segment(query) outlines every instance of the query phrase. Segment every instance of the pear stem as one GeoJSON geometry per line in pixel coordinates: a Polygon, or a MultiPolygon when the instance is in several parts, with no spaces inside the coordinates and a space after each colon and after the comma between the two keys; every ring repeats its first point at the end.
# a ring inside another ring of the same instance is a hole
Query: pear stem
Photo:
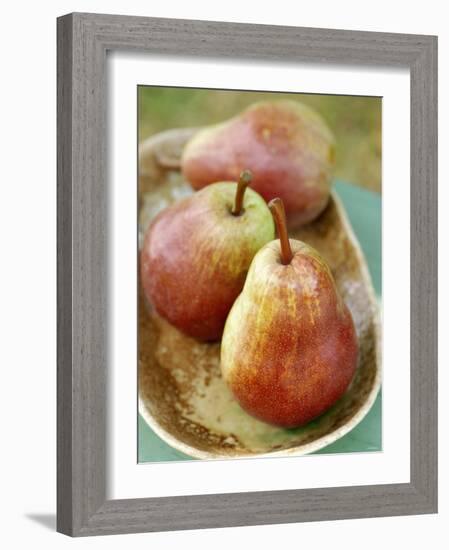
{"type": "Polygon", "coordinates": [[[243,204],[244,196],[246,189],[252,180],[252,173],[248,170],[244,170],[240,174],[236,192],[234,206],[232,210],[232,215],[236,216],[240,215],[242,210],[243,204]]]}
{"type": "Polygon", "coordinates": [[[293,257],[287,230],[285,210],[283,202],[280,198],[274,198],[269,202],[268,206],[274,218],[281,245],[281,260],[284,265],[289,265],[293,257]]]}

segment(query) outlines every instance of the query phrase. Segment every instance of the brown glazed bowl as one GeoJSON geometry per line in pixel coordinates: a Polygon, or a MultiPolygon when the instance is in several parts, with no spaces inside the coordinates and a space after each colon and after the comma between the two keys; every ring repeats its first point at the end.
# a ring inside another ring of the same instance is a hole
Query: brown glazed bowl
{"type": "MultiPolygon", "coordinates": [[[[242,410],[231,394],[221,377],[219,361],[220,343],[204,344],[187,337],[158,316],[140,294],[139,311],[139,411],[152,430],[169,445],[191,457],[207,459],[261,456],[298,456],[318,450],[334,442],[355,427],[369,411],[377,395],[381,380],[381,346],[378,308],[365,259],[341,203],[336,195],[332,194],[328,206],[318,219],[304,227],[290,233],[291,237],[304,241],[318,250],[330,266],[340,292],[353,315],[359,342],[359,362],[355,377],[344,396],[325,414],[301,428],[285,429],[271,426],[255,419],[242,410]]],[[[139,151],[139,231],[140,239],[151,220],[163,207],[193,192],[182,178],[179,169],[181,149],[196,129],[184,129],[165,132],[152,137],[142,144],[139,151]]]]}

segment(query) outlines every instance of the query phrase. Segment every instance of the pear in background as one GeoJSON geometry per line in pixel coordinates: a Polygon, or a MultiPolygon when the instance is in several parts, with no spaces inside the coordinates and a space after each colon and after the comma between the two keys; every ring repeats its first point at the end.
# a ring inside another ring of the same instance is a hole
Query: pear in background
{"type": "Polygon", "coordinates": [[[320,115],[308,107],[296,101],[256,102],[238,115],[223,123],[205,128],[197,132],[185,146],[181,161],[183,175],[191,184],[194,189],[199,189],[216,181],[236,180],[242,169],[249,168],[255,175],[251,186],[268,202],[277,196],[283,200],[289,226],[298,227],[315,219],[324,209],[328,201],[335,158],[335,145],[333,135],[320,115]]]}

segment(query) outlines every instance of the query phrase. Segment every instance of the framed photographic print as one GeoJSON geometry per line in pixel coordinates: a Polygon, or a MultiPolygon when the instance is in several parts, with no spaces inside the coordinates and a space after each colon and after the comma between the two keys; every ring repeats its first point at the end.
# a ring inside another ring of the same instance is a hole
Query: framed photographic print
{"type": "Polygon", "coordinates": [[[436,294],[437,37],[71,13],[58,19],[58,531],[74,536],[293,522],[437,512],[436,294]]]}

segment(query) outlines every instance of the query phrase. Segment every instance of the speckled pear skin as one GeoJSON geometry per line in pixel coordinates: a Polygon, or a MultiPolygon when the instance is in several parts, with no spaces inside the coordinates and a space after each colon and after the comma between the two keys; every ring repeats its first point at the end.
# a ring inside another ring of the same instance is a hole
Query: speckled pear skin
{"type": "Polygon", "coordinates": [[[293,257],[288,265],[282,264],[279,240],[268,243],[256,255],[251,265],[244,288],[234,304],[226,322],[221,349],[221,368],[223,376],[236,399],[245,411],[263,421],[274,425],[290,428],[304,425],[325,412],[343,395],[354,375],[357,363],[357,339],[354,324],[350,313],[340,296],[329,268],[317,251],[301,241],[290,239],[293,257]]]}
{"type": "Polygon", "coordinates": [[[226,318],[232,305],[242,289],[252,259],[258,250],[274,237],[274,223],[264,200],[249,187],[245,193],[242,213],[236,216],[231,213],[238,184],[230,182],[218,182],[190,196],[161,211],[147,231],[141,253],[141,280],[145,296],[161,316],[187,335],[206,341],[218,340],[221,336],[226,318]]]}
{"type": "Polygon", "coordinates": [[[316,218],[324,209],[328,201],[335,160],[335,144],[333,135],[320,115],[308,107],[296,101],[256,102],[237,116],[223,123],[205,128],[197,132],[183,150],[181,161],[183,175],[195,189],[200,189],[213,182],[223,180],[235,180],[243,169],[251,169],[254,177],[252,186],[267,202],[276,197],[283,199],[289,227],[299,227],[316,218]]]}

